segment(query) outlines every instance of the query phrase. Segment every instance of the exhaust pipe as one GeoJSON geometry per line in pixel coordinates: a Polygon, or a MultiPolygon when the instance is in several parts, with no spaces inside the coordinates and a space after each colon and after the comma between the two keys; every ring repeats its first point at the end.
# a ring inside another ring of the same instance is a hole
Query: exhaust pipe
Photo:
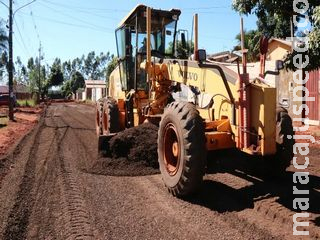
{"type": "Polygon", "coordinates": [[[195,14],[194,17],[194,35],[195,33],[194,38],[194,60],[198,61],[199,60],[198,51],[198,14],[195,14]]]}

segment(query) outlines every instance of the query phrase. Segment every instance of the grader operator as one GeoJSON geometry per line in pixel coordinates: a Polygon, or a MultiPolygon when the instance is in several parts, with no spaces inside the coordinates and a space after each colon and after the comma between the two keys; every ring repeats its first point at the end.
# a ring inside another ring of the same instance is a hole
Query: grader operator
{"type": "MultiPolygon", "coordinates": [[[[177,30],[177,24],[181,11],[174,9],[168,11],[153,9],[143,5],[138,5],[124,19],[116,30],[116,38],[119,63],[117,68],[113,71],[109,79],[108,96],[99,100],[97,104],[96,119],[97,132],[99,140],[99,151],[107,150],[108,146],[108,140],[118,132],[128,128],[137,126],[147,121],[159,124],[158,139],[158,160],[163,181],[170,192],[174,195],[180,197],[194,193],[202,182],[207,161],[206,153],[209,151],[236,148],[249,154],[262,156],[266,161],[268,168],[275,172],[283,172],[292,158],[292,141],[286,137],[293,134],[292,123],[290,118],[284,109],[276,110],[276,89],[264,83],[263,78],[260,77],[250,81],[246,69],[246,51],[243,51],[243,68],[240,74],[240,66],[237,74],[222,65],[207,62],[205,50],[198,50],[197,21],[197,16],[194,23],[194,60],[189,60],[189,56],[184,56],[176,50],[179,43],[187,51],[185,33],[177,30]],[[181,89],[187,89],[194,95],[194,101],[188,102],[187,98],[182,98],[181,89]]],[[[261,76],[265,73],[262,66],[261,76]]],[[[262,47],[262,55],[266,52],[262,47]]]]}

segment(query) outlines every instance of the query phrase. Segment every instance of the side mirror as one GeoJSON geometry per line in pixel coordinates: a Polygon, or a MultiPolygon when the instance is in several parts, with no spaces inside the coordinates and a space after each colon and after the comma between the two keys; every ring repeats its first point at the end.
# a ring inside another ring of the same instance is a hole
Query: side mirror
{"type": "Polygon", "coordinates": [[[201,62],[205,62],[206,60],[207,55],[206,54],[206,50],[204,49],[199,49],[198,52],[198,61],[201,62]]]}
{"type": "Polygon", "coordinates": [[[276,60],[276,70],[278,71],[284,69],[284,62],[281,60],[276,60]]]}

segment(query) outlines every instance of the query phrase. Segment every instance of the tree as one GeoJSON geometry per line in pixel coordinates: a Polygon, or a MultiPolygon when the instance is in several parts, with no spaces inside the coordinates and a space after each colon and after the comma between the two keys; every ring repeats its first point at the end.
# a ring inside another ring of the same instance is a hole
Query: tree
{"type": "Polygon", "coordinates": [[[27,66],[27,76],[26,81],[30,92],[33,93],[37,93],[40,99],[40,95],[43,96],[45,92],[46,92],[48,87],[47,74],[47,67],[45,66],[40,66],[39,58],[38,57],[34,59],[32,56],[28,61],[27,66]],[[41,88],[41,93],[40,91],[41,88]]]}
{"type": "Polygon", "coordinates": [[[69,80],[65,82],[61,89],[63,95],[66,97],[70,96],[72,93],[72,85],[71,80],[69,80]]]}
{"type": "MultiPolygon", "coordinates": [[[[259,0],[261,1],[253,0],[234,0],[232,5],[234,10],[235,10],[241,14],[249,15],[247,14],[255,14],[258,18],[257,27],[258,25],[258,30],[268,37],[276,37],[283,38],[291,36],[291,30],[290,23],[293,16],[298,14],[293,10],[293,0],[259,0]]],[[[311,16],[314,8],[319,5],[319,0],[308,0],[310,7],[306,13],[298,15],[298,20],[307,16],[311,16]]],[[[297,6],[301,8],[305,5],[300,1],[297,6]]]]}
{"type": "Polygon", "coordinates": [[[51,72],[49,78],[49,85],[52,86],[58,86],[62,84],[64,80],[64,76],[62,71],[61,60],[58,58],[56,58],[53,63],[50,69],[51,72]]]}
{"type": "Polygon", "coordinates": [[[63,95],[66,97],[70,96],[72,93],[75,94],[76,94],[76,92],[79,88],[83,88],[85,85],[85,80],[83,76],[79,71],[76,71],[72,74],[71,79],[65,81],[61,89],[63,95]]]}
{"type": "Polygon", "coordinates": [[[106,75],[106,80],[107,84],[109,82],[109,78],[113,70],[117,67],[118,63],[118,60],[116,56],[115,58],[112,54],[112,59],[110,61],[107,66],[106,75]]]}
{"type": "Polygon", "coordinates": [[[8,55],[7,51],[8,45],[8,37],[4,27],[3,26],[3,22],[4,21],[0,20],[0,77],[2,77],[4,72],[7,68],[8,64],[8,55]]]}
{"type": "MultiPolygon", "coordinates": [[[[312,31],[308,34],[307,35],[309,38],[309,47],[307,51],[301,53],[301,52],[294,51],[288,55],[285,61],[286,65],[287,68],[293,70],[297,70],[297,65],[293,63],[298,62],[293,60],[296,55],[302,54],[302,60],[303,58],[302,64],[303,64],[307,61],[306,58],[309,58],[309,63],[307,66],[303,67],[305,71],[310,71],[315,70],[320,68],[320,57],[319,59],[320,53],[320,6],[314,9],[314,13],[312,17],[314,23],[312,31]]],[[[302,42],[301,44],[301,48],[305,46],[302,42]]],[[[298,68],[302,68],[302,66],[298,67],[298,68]]]]}
{"type": "Polygon", "coordinates": [[[8,37],[4,27],[3,26],[3,22],[4,21],[0,20],[0,48],[1,52],[5,50],[7,50],[8,44],[8,37]]]}
{"type": "MultiPolygon", "coordinates": [[[[285,38],[291,36],[290,25],[291,19],[295,16],[297,16],[297,21],[301,20],[308,17],[311,23],[311,32],[306,35],[310,38],[308,51],[303,54],[306,55],[310,58],[309,64],[305,70],[309,70],[318,69],[320,66],[320,61],[317,56],[319,56],[320,48],[319,41],[320,37],[319,24],[319,8],[320,4],[319,0],[308,0],[309,6],[308,10],[305,13],[301,14],[296,13],[293,8],[293,0],[259,0],[261,1],[253,0],[233,0],[233,8],[241,14],[255,14],[258,18],[257,27],[258,25],[258,30],[269,37],[274,37],[285,38]]],[[[296,68],[293,64],[293,58],[297,53],[293,52],[292,54],[289,54],[286,60],[286,67],[293,70],[296,68]]],[[[298,9],[303,9],[304,5],[301,0],[297,5],[298,9]]],[[[297,28],[294,29],[296,32],[297,28]]]]}
{"type": "Polygon", "coordinates": [[[73,75],[72,73],[71,82],[71,89],[74,94],[76,93],[76,92],[79,88],[83,88],[85,85],[85,80],[83,76],[80,72],[76,71],[73,75]]]}
{"type": "Polygon", "coordinates": [[[27,81],[27,68],[23,65],[20,57],[18,56],[14,64],[14,80],[19,84],[27,84],[26,79],[27,81]]]}
{"type": "Polygon", "coordinates": [[[106,65],[109,60],[110,62],[111,57],[109,52],[108,51],[105,55],[102,51],[100,55],[96,55],[94,51],[90,52],[89,52],[86,58],[84,58],[83,71],[82,73],[85,77],[90,78],[95,80],[104,78],[106,69],[106,65]]]}
{"type": "MultiPolygon", "coordinates": [[[[257,30],[252,30],[248,31],[244,30],[244,45],[245,49],[248,49],[247,58],[248,62],[254,62],[259,60],[259,49],[260,37],[263,35],[257,30]]],[[[236,40],[238,40],[238,44],[235,46],[233,50],[236,51],[242,50],[241,49],[241,33],[240,33],[236,35],[236,40]]]]}

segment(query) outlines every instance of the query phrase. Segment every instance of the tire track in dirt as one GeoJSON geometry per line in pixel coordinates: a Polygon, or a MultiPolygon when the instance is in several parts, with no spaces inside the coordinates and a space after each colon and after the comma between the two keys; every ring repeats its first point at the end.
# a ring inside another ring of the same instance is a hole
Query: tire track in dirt
{"type": "MultiPolygon", "coordinates": [[[[296,212],[292,210],[292,199],[290,202],[290,192],[292,195],[292,183],[288,182],[291,178],[279,183],[271,182],[265,182],[254,177],[236,171],[229,174],[216,174],[209,176],[210,180],[229,186],[237,191],[223,191],[232,202],[228,203],[224,202],[224,204],[231,206],[237,206],[244,209],[233,214],[243,221],[248,221],[249,223],[258,225],[270,231],[279,233],[282,239],[289,239],[293,238],[292,231],[293,222],[292,217],[296,212]],[[285,195],[289,195],[287,199],[283,199],[285,195]]],[[[298,228],[301,230],[309,231],[310,235],[306,238],[302,239],[320,239],[319,228],[314,224],[315,218],[320,215],[311,212],[309,218],[305,218],[304,221],[308,221],[310,223],[309,227],[298,228]]],[[[228,219],[232,219],[232,217],[228,217],[228,219]]]]}
{"type": "Polygon", "coordinates": [[[25,168],[24,174],[22,178],[14,205],[9,215],[3,237],[3,239],[7,240],[17,239],[21,239],[25,238],[27,228],[29,223],[29,219],[34,203],[34,197],[31,193],[33,187],[35,183],[35,173],[37,154],[40,142],[40,135],[42,131],[43,127],[43,120],[40,120],[38,128],[34,137],[35,141],[30,151],[28,159],[25,168]]]}
{"type": "MultiPolygon", "coordinates": [[[[66,239],[94,239],[93,229],[87,209],[86,202],[83,196],[83,192],[81,188],[81,182],[77,176],[76,170],[71,163],[71,159],[67,157],[66,152],[63,146],[65,146],[64,141],[66,140],[66,136],[71,132],[72,127],[70,127],[70,124],[61,117],[60,119],[63,123],[67,125],[66,130],[62,135],[60,144],[58,146],[58,150],[57,152],[59,160],[61,171],[61,179],[58,181],[60,186],[61,192],[61,197],[63,213],[61,217],[64,223],[64,234],[63,234],[66,239]]],[[[77,145],[74,141],[72,144],[77,145]]]]}

